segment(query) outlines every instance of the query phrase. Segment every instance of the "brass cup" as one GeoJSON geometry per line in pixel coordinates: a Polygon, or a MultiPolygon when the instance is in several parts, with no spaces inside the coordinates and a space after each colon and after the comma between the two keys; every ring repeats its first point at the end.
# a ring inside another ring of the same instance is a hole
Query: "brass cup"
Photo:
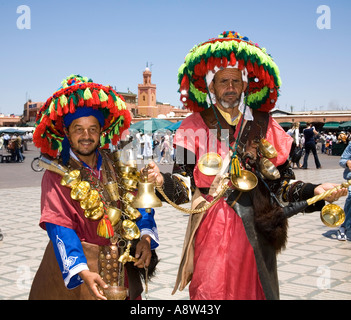
{"type": "Polygon", "coordinates": [[[205,154],[201,156],[198,162],[198,167],[201,173],[202,173],[209,176],[213,175],[217,175],[221,168],[223,163],[223,161],[220,155],[214,152],[210,152],[205,154]]]}
{"type": "Polygon", "coordinates": [[[129,177],[133,175],[134,175],[137,170],[137,168],[132,166],[122,166],[119,168],[120,174],[121,172],[122,177],[129,177]]]}
{"type": "Polygon", "coordinates": [[[96,208],[88,209],[84,211],[84,216],[92,220],[98,220],[102,218],[104,214],[104,211],[103,204],[101,201],[98,206],[96,208]]]}
{"type": "Polygon", "coordinates": [[[122,198],[127,204],[131,204],[134,201],[135,197],[132,193],[128,192],[124,193],[124,194],[122,198]]]}
{"type": "Polygon", "coordinates": [[[262,138],[259,143],[259,149],[263,155],[267,158],[273,158],[277,157],[278,154],[276,150],[266,139],[262,138]]]}
{"type": "Polygon", "coordinates": [[[71,190],[71,198],[75,200],[82,200],[86,198],[90,191],[90,186],[89,182],[85,181],[81,181],[78,185],[71,190]]]}
{"type": "Polygon", "coordinates": [[[137,188],[138,180],[134,178],[122,178],[122,182],[126,190],[127,189],[129,191],[133,191],[137,188]]]}
{"type": "Polygon", "coordinates": [[[136,209],[129,205],[128,204],[125,208],[125,214],[132,220],[136,220],[140,218],[141,217],[141,213],[136,209]]]}
{"type": "Polygon", "coordinates": [[[114,181],[111,181],[106,184],[106,188],[110,197],[112,201],[117,201],[119,198],[118,183],[114,181]]]}
{"type": "Polygon", "coordinates": [[[127,288],[120,286],[113,286],[109,285],[108,288],[104,289],[103,290],[105,297],[106,295],[107,300],[125,300],[127,296],[128,290],[127,288]]]}
{"type": "Polygon", "coordinates": [[[280,178],[280,173],[279,171],[270,160],[266,158],[262,158],[259,163],[259,168],[261,172],[267,179],[271,180],[275,180],[279,178],[280,178]]]}
{"type": "Polygon", "coordinates": [[[89,209],[96,208],[98,205],[99,207],[100,200],[100,196],[97,190],[90,190],[90,191],[86,198],[80,202],[81,208],[85,210],[85,209],[89,209]]]}
{"type": "Polygon", "coordinates": [[[78,170],[74,170],[68,173],[65,173],[61,180],[61,185],[73,188],[78,185],[81,181],[80,171],[78,170]]]}
{"type": "Polygon", "coordinates": [[[108,207],[107,210],[107,215],[110,221],[112,226],[115,226],[121,218],[122,212],[120,209],[113,207],[108,207]]]}
{"type": "Polygon", "coordinates": [[[345,220],[345,213],[343,209],[339,206],[335,204],[326,204],[322,209],[320,215],[320,217],[322,221],[326,226],[331,227],[337,227],[341,225],[345,220]]]}
{"type": "Polygon", "coordinates": [[[124,239],[128,240],[132,240],[140,238],[140,231],[137,225],[132,221],[127,219],[128,220],[124,220],[122,224],[121,234],[124,239]]]}
{"type": "Polygon", "coordinates": [[[240,177],[233,175],[231,176],[231,180],[235,188],[241,191],[245,192],[249,191],[253,189],[257,186],[258,180],[255,174],[254,175],[251,171],[243,170],[241,172],[241,177],[240,177]]]}

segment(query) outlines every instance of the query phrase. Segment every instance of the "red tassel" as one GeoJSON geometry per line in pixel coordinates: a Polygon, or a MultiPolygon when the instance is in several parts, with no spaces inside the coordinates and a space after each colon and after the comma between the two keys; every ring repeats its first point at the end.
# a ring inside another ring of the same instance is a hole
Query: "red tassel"
{"type": "Polygon", "coordinates": [[[109,93],[108,98],[108,103],[107,105],[110,110],[114,108],[115,107],[113,99],[111,95],[109,93]]]}
{"type": "Polygon", "coordinates": [[[63,114],[67,114],[69,112],[69,108],[68,104],[65,104],[63,108],[63,114]]]}
{"type": "Polygon", "coordinates": [[[228,63],[228,59],[226,57],[222,57],[222,65],[225,69],[227,67],[228,63]]]}
{"type": "Polygon", "coordinates": [[[252,75],[253,69],[254,71],[253,66],[251,60],[249,59],[246,66],[249,76],[251,73],[252,75]]]}
{"type": "Polygon", "coordinates": [[[60,99],[57,104],[57,114],[58,116],[62,116],[63,114],[62,105],[61,107],[60,99]]]}
{"type": "Polygon", "coordinates": [[[83,98],[79,98],[78,105],[78,107],[83,107],[84,105],[84,99],[83,98]]]}
{"type": "Polygon", "coordinates": [[[85,101],[85,106],[92,107],[93,103],[93,99],[92,98],[85,101]]]}
{"type": "Polygon", "coordinates": [[[236,62],[237,61],[234,53],[232,52],[231,51],[230,58],[230,64],[231,66],[235,66],[236,62]]]}
{"type": "Polygon", "coordinates": [[[69,112],[71,113],[75,113],[75,106],[72,98],[70,99],[69,108],[69,112]]]}
{"type": "Polygon", "coordinates": [[[51,110],[53,111],[50,113],[50,119],[53,120],[57,120],[57,114],[55,110],[51,110]]]}
{"type": "Polygon", "coordinates": [[[92,91],[93,103],[95,107],[96,105],[96,109],[101,103],[99,97],[99,96],[96,90],[94,90],[92,91]]]}

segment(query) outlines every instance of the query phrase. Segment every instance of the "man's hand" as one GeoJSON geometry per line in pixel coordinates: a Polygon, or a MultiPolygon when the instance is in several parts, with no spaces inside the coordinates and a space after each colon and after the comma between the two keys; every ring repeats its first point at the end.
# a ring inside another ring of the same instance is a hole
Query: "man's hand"
{"type": "MultiPolygon", "coordinates": [[[[164,180],[162,174],[161,174],[159,169],[155,162],[151,161],[148,166],[149,166],[148,171],[148,182],[151,182],[156,183],[157,186],[160,187],[163,185],[164,180]]],[[[144,168],[142,168],[141,170],[143,173],[144,168]]]]}
{"type": "Polygon", "coordinates": [[[107,299],[103,294],[99,288],[99,286],[106,289],[108,286],[102,279],[98,273],[92,272],[88,270],[84,270],[79,273],[79,275],[84,281],[93,297],[98,300],[107,300],[107,299]]]}
{"type": "MultiPolygon", "coordinates": [[[[342,196],[346,196],[348,191],[348,189],[346,188],[342,188],[332,193],[328,197],[323,200],[325,200],[331,203],[332,202],[336,201],[342,196]]],[[[317,195],[321,194],[337,186],[338,186],[338,184],[330,183],[325,183],[318,186],[314,189],[314,194],[317,195]]]]}
{"type": "Polygon", "coordinates": [[[151,239],[149,235],[143,235],[143,236],[136,246],[135,258],[139,259],[138,260],[138,261],[134,263],[134,266],[141,268],[148,267],[150,263],[151,259],[151,251],[150,247],[151,239]]]}

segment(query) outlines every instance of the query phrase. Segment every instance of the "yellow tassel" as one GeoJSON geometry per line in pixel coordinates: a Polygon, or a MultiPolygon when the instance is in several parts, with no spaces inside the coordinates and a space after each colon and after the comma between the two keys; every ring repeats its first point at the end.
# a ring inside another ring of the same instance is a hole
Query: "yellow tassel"
{"type": "Polygon", "coordinates": [[[91,92],[89,88],[87,87],[84,92],[83,96],[84,100],[88,100],[93,98],[91,92]]]}
{"type": "Polygon", "coordinates": [[[233,176],[234,175],[238,177],[241,177],[241,169],[239,160],[237,156],[236,156],[232,159],[231,163],[231,167],[230,172],[233,176]]]}
{"type": "Polygon", "coordinates": [[[105,94],[104,90],[100,89],[99,93],[99,97],[101,102],[108,101],[108,97],[106,93],[105,94]]]}

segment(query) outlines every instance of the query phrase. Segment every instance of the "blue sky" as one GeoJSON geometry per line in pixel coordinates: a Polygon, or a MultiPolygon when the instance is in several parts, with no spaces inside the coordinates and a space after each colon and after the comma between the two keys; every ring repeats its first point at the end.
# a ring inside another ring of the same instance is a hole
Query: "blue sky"
{"type": "Polygon", "coordinates": [[[137,93],[137,85],[142,82],[142,74],[147,62],[152,63],[152,82],[157,85],[157,100],[180,106],[177,79],[177,72],[185,56],[194,45],[214,37],[225,30],[234,30],[256,42],[271,54],[280,69],[282,84],[278,105],[281,109],[289,111],[294,105],[294,111],[320,109],[351,109],[351,58],[351,0],[297,0],[293,1],[279,0],[223,1],[195,0],[151,0],[147,1],[133,0],[68,1],[18,0],[0,0],[0,95],[0,113],[22,114],[26,96],[35,101],[45,101],[60,85],[62,79],[73,73],[89,77],[96,82],[115,86],[120,91],[130,90],[137,93]],[[16,21],[22,15],[16,12],[19,5],[27,5],[31,11],[31,29],[18,30],[16,21]],[[331,29],[321,29],[317,27],[317,19],[322,15],[317,13],[317,9],[321,4],[330,7],[331,29]]]}

